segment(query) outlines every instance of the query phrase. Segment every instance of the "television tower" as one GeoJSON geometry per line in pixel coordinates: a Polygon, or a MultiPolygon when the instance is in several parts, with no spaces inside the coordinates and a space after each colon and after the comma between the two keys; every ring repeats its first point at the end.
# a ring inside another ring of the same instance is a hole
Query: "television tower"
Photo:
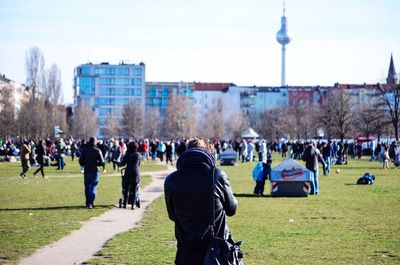
{"type": "Polygon", "coordinates": [[[282,60],[281,79],[281,85],[282,87],[286,86],[286,82],[285,77],[286,73],[285,72],[285,49],[286,51],[285,45],[289,44],[291,40],[292,39],[288,36],[287,25],[287,20],[285,16],[285,1],[283,1],[283,15],[281,18],[281,28],[277,33],[276,38],[278,42],[282,45],[282,60]]]}

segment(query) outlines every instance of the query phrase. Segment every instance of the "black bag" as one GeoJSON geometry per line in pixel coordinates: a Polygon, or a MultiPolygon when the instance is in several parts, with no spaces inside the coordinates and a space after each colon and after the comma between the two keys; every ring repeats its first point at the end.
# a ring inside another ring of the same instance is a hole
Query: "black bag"
{"type": "Polygon", "coordinates": [[[214,203],[215,197],[214,191],[215,185],[214,174],[215,176],[215,168],[213,168],[212,179],[212,194],[211,198],[212,210],[210,218],[210,223],[209,228],[211,232],[211,239],[208,247],[206,252],[203,264],[206,265],[244,265],[243,260],[243,254],[240,248],[242,241],[234,242],[231,236],[227,239],[220,238],[215,236],[214,232],[215,214],[215,207],[214,203]]]}
{"type": "Polygon", "coordinates": [[[216,237],[212,238],[206,252],[206,254],[203,265],[243,265],[243,255],[240,249],[240,245],[242,244],[242,241],[234,242],[230,235],[229,239],[224,239],[216,237]]]}

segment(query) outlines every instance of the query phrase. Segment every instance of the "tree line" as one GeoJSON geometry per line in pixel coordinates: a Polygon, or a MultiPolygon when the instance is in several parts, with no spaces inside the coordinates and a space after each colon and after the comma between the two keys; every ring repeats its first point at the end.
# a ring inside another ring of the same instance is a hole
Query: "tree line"
{"type": "MultiPolygon", "coordinates": [[[[289,106],[267,110],[256,116],[235,113],[228,116],[224,115],[226,107],[223,100],[219,99],[216,104],[209,109],[203,117],[197,117],[196,110],[189,98],[183,97],[178,94],[171,94],[162,119],[158,108],[148,108],[145,115],[141,105],[132,100],[122,108],[121,120],[112,115],[106,116],[103,134],[107,138],[123,137],[134,138],[160,138],[164,139],[189,138],[197,136],[215,139],[238,139],[246,128],[251,126],[259,133],[262,138],[274,141],[282,139],[303,139],[319,137],[341,139],[363,136],[369,137],[373,136],[399,139],[400,101],[400,85],[382,87],[378,85],[375,95],[369,98],[365,104],[361,105],[352,101],[351,96],[343,90],[330,91],[321,105],[316,106],[300,100],[293,100],[289,106]],[[316,133],[322,131],[324,135],[316,133]]],[[[12,87],[7,85],[2,87],[0,91],[0,139],[15,139],[15,135],[21,138],[41,139],[54,137],[54,126],[60,126],[66,135],[76,138],[84,138],[96,134],[99,129],[98,121],[92,107],[79,101],[73,111],[73,115],[67,115],[66,108],[62,104],[62,95],[61,72],[57,64],[52,64],[49,68],[45,68],[45,60],[42,52],[36,47],[32,47],[26,53],[25,59],[27,96],[27,100],[23,100],[17,109],[12,87]]]]}

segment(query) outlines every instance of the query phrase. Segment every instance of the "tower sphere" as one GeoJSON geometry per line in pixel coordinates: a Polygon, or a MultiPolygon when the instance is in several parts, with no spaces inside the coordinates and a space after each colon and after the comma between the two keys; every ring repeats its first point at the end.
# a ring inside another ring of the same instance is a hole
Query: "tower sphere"
{"type": "Polygon", "coordinates": [[[282,27],[277,33],[276,38],[278,42],[282,45],[286,45],[290,43],[291,39],[288,35],[287,32],[286,28],[282,27]]]}

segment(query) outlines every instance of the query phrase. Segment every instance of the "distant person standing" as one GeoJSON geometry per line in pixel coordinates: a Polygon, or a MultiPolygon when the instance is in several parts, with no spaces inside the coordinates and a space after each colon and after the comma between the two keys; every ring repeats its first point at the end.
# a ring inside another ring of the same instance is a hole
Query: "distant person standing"
{"type": "Polygon", "coordinates": [[[140,203],[137,203],[137,197],[139,185],[141,179],[140,174],[140,169],[139,169],[141,161],[141,156],[139,152],[137,152],[137,142],[129,142],[126,153],[121,163],[121,167],[126,166],[125,174],[122,179],[123,206],[125,209],[128,202],[128,198],[130,198],[132,205],[133,210],[135,206],[140,207],[140,203]]]}
{"type": "Polygon", "coordinates": [[[317,195],[319,194],[318,173],[319,164],[317,163],[320,161],[326,169],[326,164],[319,150],[315,147],[314,143],[306,143],[306,148],[303,154],[302,159],[302,160],[306,162],[306,168],[310,170],[311,172],[311,183],[310,195],[317,195]]]}
{"type": "Polygon", "coordinates": [[[166,159],[166,163],[168,166],[168,162],[170,162],[172,167],[173,163],[173,146],[174,144],[172,140],[166,143],[168,144],[165,145],[166,149],[165,147],[166,159]]]}
{"type": "Polygon", "coordinates": [[[57,170],[63,170],[64,168],[64,163],[65,153],[66,147],[63,139],[61,137],[57,142],[56,146],[58,161],[58,165],[57,170]]]}
{"type": "Polygon", "coordinates": [[[35,177],[38,172],[41,172],[42,177],[45,178],[44,169],[45,158],[44,160],[45,152],[45,148],[43,142],[43,140],[39,140],[39,141],[35,148],[36,158],[37,163],[39,164],[39,167],[33,174],[35,177]]]}
{"type": "Polygon", "coordinates": [[[71,146],[71,160],[74,161],[74,158],[78,149],[77,145],[75,141],[72,141],[71,146]]]}
{"type": "Polygon", "coordinates": [[[31,148],[28,140],[24,140],[22,146],[21,145],[20,157],[22,169],[22,173],[19,175],[23,178],[27,177],[26,176],[27,171],[28,171],[30,166],[29,163],[29,159],[31,151],[31,148]]]}
{"type": "Polygon", "coordinates": [[[389,162],[390,158],[389,153],[389,148],[387,144],[385,144],[383,149],[382,156],[383,169],[389,169],[389,162]]]}
{"type": "Polygon", "coordinates": [[[98,166],[103,166],[103,173],[107,172],[105,171],[105,161],[101,152],[96,146],[98,140],[94,137],[90,137],[89,141],[83,150],[79,160],[80,165],[84,167],[84,180],[86,203],[86,207],[90,209],[94,208],[94,201],[96,196],[99,177],[98,166]]]}
{"type": "Polygon", "coordinates": [[[115,171],[115,170],[117,166],[118,170],[120,169],[120,165],[122,154],[121,148],[118,141],[116,141],[113,147],[112,154],[113,171],[115,171]]]}

